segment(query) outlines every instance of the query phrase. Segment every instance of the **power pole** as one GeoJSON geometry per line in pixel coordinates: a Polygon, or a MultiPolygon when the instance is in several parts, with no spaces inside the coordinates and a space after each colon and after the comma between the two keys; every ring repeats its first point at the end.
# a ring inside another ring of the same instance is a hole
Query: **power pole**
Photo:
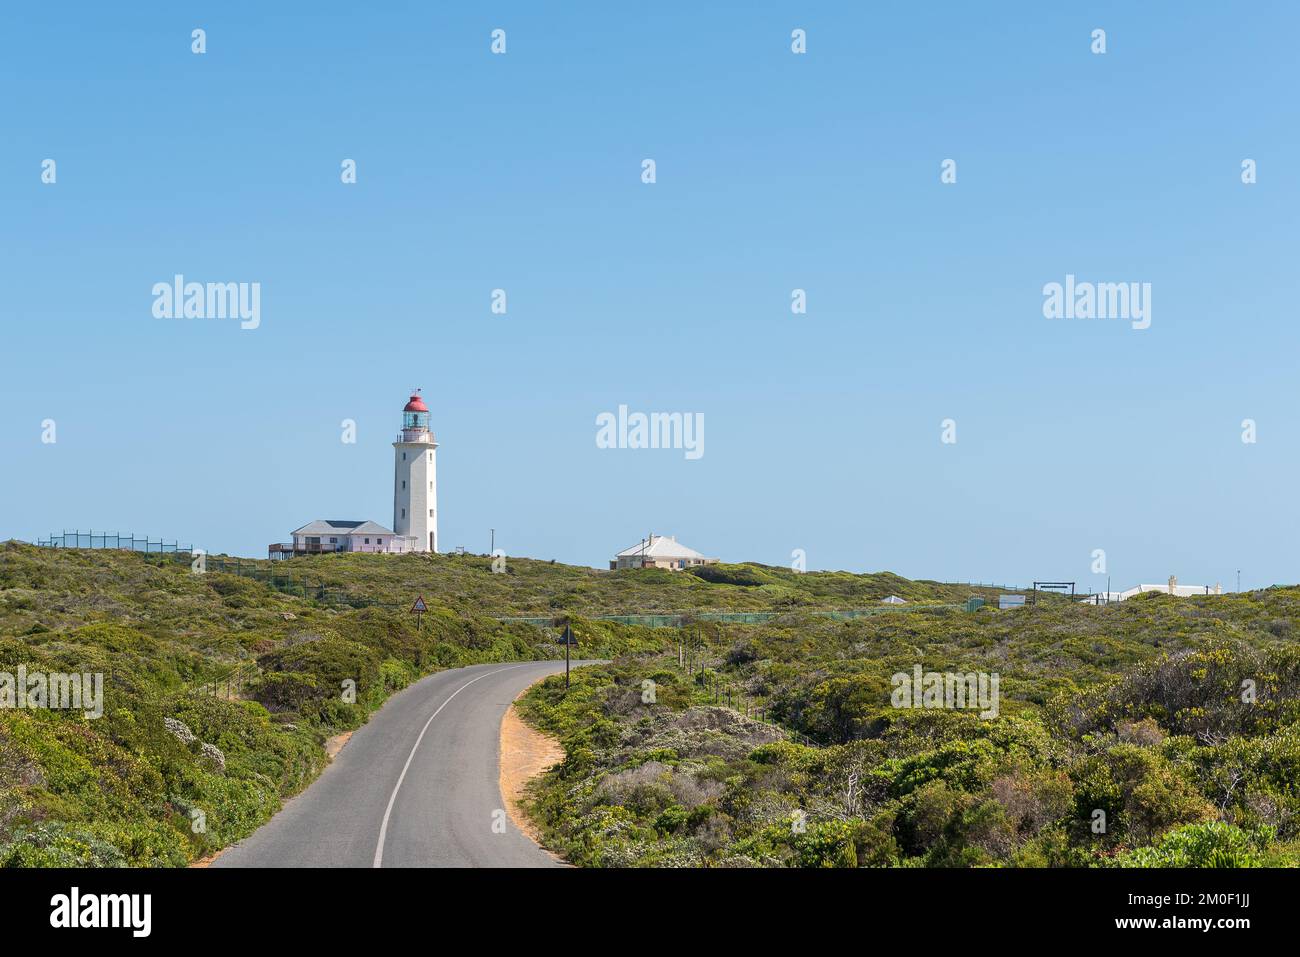
{"type": "Polygon", "coordinates": [[[1241,573],[1239,568],[1236,572],[1237,582],[1237,592],[1239,593],[1241,591],[1240,576],[1241,573]]]}
{"type": "Polygon", "coordinates": [[[490,550],[489,554],[494,556],[495,550],[495,530],[494,528],[490,530],[491,532],[491,539],[490,550]]]}

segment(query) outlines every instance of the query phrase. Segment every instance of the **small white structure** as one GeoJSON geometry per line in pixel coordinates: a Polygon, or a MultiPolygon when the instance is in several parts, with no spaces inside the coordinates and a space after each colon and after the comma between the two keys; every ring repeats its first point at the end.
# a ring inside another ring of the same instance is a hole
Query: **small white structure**
{"type": "Polygon", "coordinates": [[[1123,600],[1121,596],[1124,593],[1113,591],[1104,591],[1102,592],[1089,594],[1078,598],[1078,603],[1098,605],[1106,604],[1116,602],[1123,600]]]}
{"type": "Polygon", "coordinates": [[[429,428],[429,409],[416,389],[403,410],[403,427],[394,444],[394,504],[393,527],[397,535],[414,541],[414,552],[437,552],[436,440],[429,428]]]}
{"type": "Polygon", "coordinates": [[[652,533],[649,537],[618,553],[610,563],[610,570],[634,568],[663,568],[677,570],[695,566],[718,563],[719,559],[706,557],[702,554],[677,542],[674,536],[657,536],[652,533]]]}
{"type": "Polygon", "coordinates": [[[281,559],[301,555],[341,552],[402,553],[415,550],[415,541],[396,535],[393,531],[371,521],[349,520],[316,520],[293,531],[291,543],[269,545],[268,558],[281,559]]]}
{"type": "Polygon", "coordinates": [[[906,600],[894,595],[891,595],[881,600],[880,604],[895,605],[907,604],[906,600]]]}

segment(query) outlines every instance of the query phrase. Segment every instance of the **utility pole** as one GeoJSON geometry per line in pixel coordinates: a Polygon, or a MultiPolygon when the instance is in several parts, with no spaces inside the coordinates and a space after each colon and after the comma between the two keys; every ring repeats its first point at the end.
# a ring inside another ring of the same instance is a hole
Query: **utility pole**
{"type": "Polygon", "coordinates": [[[491,532],[491,539],[490,550],[489,554],[494,556],[495,550],[495,530],[494,528],[490,530],[491,532]]]}
{"type": "Polygon", "coordinates": [[[1236,572],[1237,582],[1237,592],[1240,593],[1241,589],[1240,575],[1241,573],[1239,568],[1236,572]]]}

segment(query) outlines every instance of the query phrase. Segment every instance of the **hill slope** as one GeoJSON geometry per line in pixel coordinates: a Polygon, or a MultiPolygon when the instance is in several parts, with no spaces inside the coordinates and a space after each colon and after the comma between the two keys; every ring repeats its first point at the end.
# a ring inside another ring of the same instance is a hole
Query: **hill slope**
{"type": "MultiPolygon", "coordinates": [[[[431,670],[475,663],[560,656],[553,631],[497,617],[724,609],[753,610],[854,605],[891,593],[933,603],[966,596],[967,589],[911,582],[892,576],[806,575],[748,566],[721,572],[762,584],[726,584],[668,572],[606,573],[543,562],[510,559],[505,574],[493,573],[489,558],[469,556],[319,556],[282,563],[240,562],[242,576],[214,570],[199,575],[176,557],[109,551],[48,550],[11,542],[0,544],[0,672],[103,674],[102,718],[43,708],[0,708],[0,864],[181,865],[247,835],[320,771],[326,737],[358,726],[389,694],[431,670]],[[430,606],[419,627],[406,609],[421,592],[430,606]]],[[[606,657],[657,652],[673,642],[672,631],[576,619],[584,656],[606,657]]]]}
{"type": "Polygon", "coordinates": [[[529,720],[562,738],[568,758],[534,786],[534,812],[549,845],[578,864],[602,866],[1218,866],[1300,864],[1300,649],[1292,639],[1300,589],[1286,588],[1235,596],[1180,599],[1154,594],[1103,608],[1061,603],[1018,610],[891,615],[841,622],[798,613],[759,626],[703,626],[683,668],[678,654],[624,660],[584,671],[568,695],[551,679],[524,698],[529,720]],[[896,674],[909,678],[921,672],[998,675],[1000,696],[994,718],[958,706],[898,707],[896,674]],[[766,722],[773,719],[808,736],[804,744],[787,741],[766,722]]]}
{"type": "Polygon", "coordinates": [[[483,556],[326,556],[198,574],[174,558],[116,552],[59,551],[0,544],[0,705],[6,673],[103,673],[102,718],[65,710],[0,707],[0,865],[182,865],[249,834],[320,771],[327,737],[357,727],[393,691],[434,670],[465,664],[557,657],[556,629],[503,619],[523,616],[571,621],[582,657],[615,660],[580,674],[568,696],[548,681],[524,699],[528,719],[562,736],[569,757],[535,787],[535,811],[549,844],[579,864],[928,865],[1295,863],[1300,839],[1300,657],[1293,637],[1300,589],[1180,600],[1154,594],[1102,609],[1055,599],[1025,610],[964,612],[952,606],[979,589],[877,575],[793,572],[754,565],[716,567],[698,575],[653,571],[611,573],[514,558],[500,575],[483,556]],[[999,674],[998,714],[987,720],[965,710],[895,708],[892,677],[922,671],[999,674]],[[769,613],[761,624],[701,621],[683,629],[642,627],[593,616],[707,611],[769,613]],[[430,604],[419,628],[407,609],[417,593],[430,604]],[[872,616],[840,621],[823,611],[872,608],[872,616]],[[909,599],[908,611],[878,609],[888,593],[909,599]]]}
{"type": "Polygon", "coordinates": [[[790,569],[752,564],[706,566],[683,573],[659,569],[608,571],[523,558],[506,558],[503,573],[493,573],[490,557],[474,555],[420,555],[386,556],[340,554],[304,557],[276,563],[241,560],[240,566],[252,574],[305,583],[308,590],[324,590],[334,601],[384,604],[406,610],[418,593],[461,614],[530,617],[569,613],[590,616],[716,611],[746,612],[791,609],[851,609],[874,605],[890,594],[919,603],[961,603],[973,594],[995,602],[999,589],[909,580],[888,572],[861,575],[844,572],[797,573],[790,569]]]}

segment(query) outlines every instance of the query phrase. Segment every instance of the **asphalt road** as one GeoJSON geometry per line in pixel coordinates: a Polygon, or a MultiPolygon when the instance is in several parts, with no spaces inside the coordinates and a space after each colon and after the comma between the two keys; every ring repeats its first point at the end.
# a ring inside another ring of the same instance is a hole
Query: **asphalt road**
{"type": "Polygon", "coordinates": [[[500,724],[507,708],[521,690],[544,676],[564,670],[563,660],[471,666],[430,675],[389,699],[351,739],[318,779],[250,837],[226,850],[211,866],[221,867],[550,867],[558,863],[515,827],[507,815],[499,787],[500,724]]]}

